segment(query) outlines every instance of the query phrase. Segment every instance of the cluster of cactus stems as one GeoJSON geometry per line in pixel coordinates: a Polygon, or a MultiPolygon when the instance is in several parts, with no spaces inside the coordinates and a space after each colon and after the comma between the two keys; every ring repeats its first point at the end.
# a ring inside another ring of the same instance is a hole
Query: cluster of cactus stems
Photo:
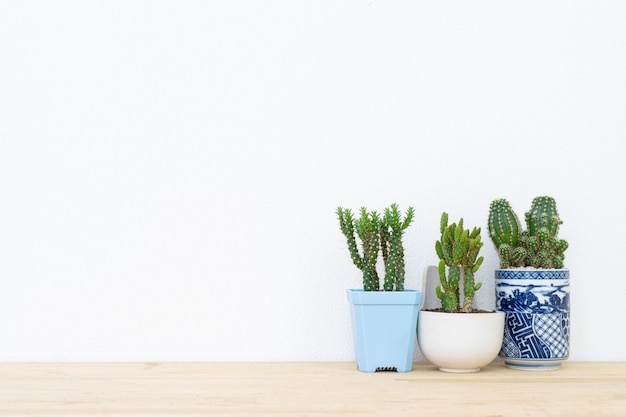
{"type": "Polygon", "coordinates": [[[475,283],[475,275],[483,261],[483,257],[478,255],[483,244],[480,234],[481,229],[474,227],[471,232],[463,227],[463,219],[461,218],[458,223],[448,224],[448,214],[444,212],[441,218],[440,228],[441,236],[435,245],[436,251],[440,260],[438,269],[441,285],[436,288],[436,295],[441,301],[443,310],[449,312],[471,312],[475,292],[480,289],[482,283],[475,283]],[[462,304],[460,291],[463,287],[462,304]]]}
{"type": "Polygon", "coordinates": [[[541,196],[533,199],[531,209],[525,213],[526,230],[522,230],[519,220],[506,199],[498,199],[493,201],[490,206],[488,222],[489,234],[499,254],[501,268],[530,267],[545,269],[555,268],[559,269],[564,267],[564,253],[568,246],[568,242],[558,238],[559,227],[562,223],[558,214],[554,198],[547,196],[541,196]]]}
{"type": "Polygon", "coordinates": [[[351,210],[338,207],[337,212],[342,233],[346,236],[349,250],[353,263],[363,273],[363,287],[364,291],[373,291],[379,289],[379,279],[376,267],[378,257],[380,234],[379,230],[380,218],[376,212],[369,213],[366,208],[362,207],[360,211],[360,217],[357,219],[353,217],[351,210]],[[362,250],[360,254],[355,236],[355,230],[361,242],[362,250]]]}
{"type": "Polygon", "coordinates": [[[347,240],[349,251],[354,265],[362,271],[363,277],[363,291],[380,291],[380,279],[376,268],[379,252],[382,252],[385,271],[383,286],[384,291],[404,291],[405,268],[404,251],[402,240],[404,232],[414,219],[414,209],[410,206],[403,219],[397,204],[392,204],[381,216],[375,211],[368,212],[364,206],[360,210],[360,218],[355,218],[350,209],[338,207],[336,212],[340,223],[340,228],[347,240]],[[357,236],[361,244],[361,251],[358,247],[357,236]]]}

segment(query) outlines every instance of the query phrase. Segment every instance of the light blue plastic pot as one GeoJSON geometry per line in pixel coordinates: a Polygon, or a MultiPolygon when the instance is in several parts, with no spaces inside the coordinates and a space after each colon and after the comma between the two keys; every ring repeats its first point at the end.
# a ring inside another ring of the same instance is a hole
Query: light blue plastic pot
{"type": "Polygon", "coordinates": [[[397,292],[366,292],[362,290],[348,289],[347,295],[350,302],[353,333],[357,366],[360,371],[367,372],[375,372],[379,370],[395,370],[399,372],[407,372],[412,369],[413,355],[415,345],[418,314],[422,298],[422,291],[408,290],[397,292]]]}

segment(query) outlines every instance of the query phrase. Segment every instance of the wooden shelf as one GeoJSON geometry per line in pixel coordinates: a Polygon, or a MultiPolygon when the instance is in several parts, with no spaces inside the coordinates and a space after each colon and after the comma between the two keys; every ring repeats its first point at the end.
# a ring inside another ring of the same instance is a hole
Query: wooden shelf
{"type": "Polygon", "coordinates": [[[370,374],[357,371],[354,363],[0,363],[0,416],[95,416],[112,415],[118,417],[143,416],[342,416],[494,416],[626,416],[626,362],[566,362],[560,370],[540,372],[510,370],[496,362],[476,374],[450,374],[439,372],[431,364],[415,363],[413,371],[407,373],[381,372],[370,374]]]}

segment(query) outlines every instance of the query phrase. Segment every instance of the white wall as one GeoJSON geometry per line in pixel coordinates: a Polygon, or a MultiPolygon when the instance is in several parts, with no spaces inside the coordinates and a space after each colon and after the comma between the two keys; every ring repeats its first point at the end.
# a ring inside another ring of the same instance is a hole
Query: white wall
{"type": "Polygon", "coordinates": [[[442,210],[483,228],[485,263],[478,275],[485,283],[481,303],[493,303],[492,274],[498,262],[485,230],[488,207],[492,199],[505,196],[521,214],[536,195],[554,195],[564,222],[560,234],[570,242],[566,263],[572,271],[572,360],[626,360],[624,328],[626,281],[621,270],[626,244],[623,140],[626,135],[626,3],[618,1],[242,1],[123,1],[111,2],[33,1],[0,3],[0,361],[78,360],[341,361],[354,359],[345,289],[360,286],[360,273],[351,263],[333,211],[337,205],[381,210],[392,202],[415,207],[419,217],[406,234],[408,287],[420,288],[423,268],[437,260],[433,247],[442,210]]]}

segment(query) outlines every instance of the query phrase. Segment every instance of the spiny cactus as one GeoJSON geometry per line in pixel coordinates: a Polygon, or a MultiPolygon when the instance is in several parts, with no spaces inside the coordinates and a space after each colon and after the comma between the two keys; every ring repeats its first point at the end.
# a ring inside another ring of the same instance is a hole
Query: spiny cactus
{"type": "Polygon", "coordinates": [[[360,208],[360,216],[357,220],[353,216],[351,210],[338,207],[336,211],[340,224],[340,228],[347,240],[349,251],[354,265],[362,271],[363,277],[363,287],[364,291],[378,291],[380,286],[379,279],[376,267],[379,249],[380,217],[375,211],[368,213],[365,207],[360,208]],[[355,231],[361,242],[362,248],[362,254],[358,251],[357,242],[355,236],[355,231]]]}
{"type": "Polygon", "coordinates": [[[528,230],[531,236],[537,235],[542,227],[546,227],[551,236],[557,236],[558,234],[559,227],[563,222],[561,221],[556,208],[556,203],[553,197],[545,196],[541,196],[533,199],[530,211],[525,213],[525,217],[528,230]]]}
{"type": "Polygon", "coordinates": [[[404,291],[404,285],[405,271],[404,250],[402,240],[403,233],[413,220],[414,215],[414,211],[413,207],[409,207],[403,220],[397,204],[393,203],[390,208],[386,208],[380,226],[380,243],[385,269],[385,275],[383,287],[385,291],[404,291]]]}
{"type": "Polygon", "coordinates": [[[360,210],[360,217],[355,220],[350,209],[338,207],[336,211],[340,224],[341,231],[347,239],[348,247],[354,265],[363,272],[363,291],[380,291],[380,280],[376,269],[379,249],[382,253],[385,269],[385,277],[383,289],[387,291],[404,291],[405,263],[402,239],[404,232],[412,222],[414,217],[414,207],[409,207],[403,219],[397,204],[392,204],[385,211],[381,218],[375,211],[369,212],[363,206],[360,210]],[[359,250],[356,237],[361,241],[361,253],[359,250]]]}
{"type": "Polygon", "coordinates": [[[496,225],[492,227],[492,223],[497,223],[495,219],[502,218],[505,211],[511,212],[506,216],[516,216],[510,208],[510,204],[504,199],[495,200],[490,206],[489,219],[489,228],[490,236],[500,256],[501,268],[520,267],[526,266],[545,269],[554,268],[558,269],[563,268],[564,252],[568,246],[567,241],[558,238],[558,232],[561,221],[557,211],[555,199],[546,195],[534,198],[530,211],[525,213],[525,218],[527,229],[518,234],[517,244],[510,243],[510,249],[505,242],[508,238],[507,229],[496,225]]]}
{"type": "Polygon", "coordinates": [[[509,202],[505,199],[497,199],[492,202],[490,206],[488,222],[488,232],[500,256],[501,262],[501,268],[507,268],[519,261],[520,253],[514,249],[518,247],[518,243],[521,226],[517,216],[512,209],[509,202]]]}
{"type": "Polygon", "coordinates": [[[443,310],[450,312],[471,312],[474,295],[481,287],[483,283],[475,283],[475,275],[483,261],[483,257],[478,255],[483,244],[480,234],[480,228],[474,227],[471,232],[463,227],[463,219],[461,218],[458,223],[448,224],[448,214],[444,212],[441,217],[440,228],[441,236],[440,240],[436,241],[435,248],[440,260],[438,269],[441,283],[436,289],[436,294],[441,301],[443,310]],[[460,300],[460,285],[463,285],[463,304],[460,300]],[[446,275],[446,266],[448,270],[446,275]]]}
{"type": "Polygon", "coordinates": [[[526,259],[526,265],[537,268],[563,268],[564,252],[568,246],[567,241],[557,238],[559,227],[562,223],[558,214],[554,198],[547,196],[541,196],[533,199],[530,211],[525,213],[525,217],[528,233],[523,235],[521,242],[527,250],[526,259]]]}

